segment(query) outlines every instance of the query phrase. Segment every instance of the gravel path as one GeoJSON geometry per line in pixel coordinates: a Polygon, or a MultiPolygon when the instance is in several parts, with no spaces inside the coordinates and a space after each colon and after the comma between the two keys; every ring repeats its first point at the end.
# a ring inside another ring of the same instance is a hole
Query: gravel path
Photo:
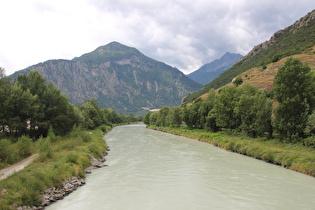
{"type": "Polygon", "coordinates": [[[29,156],[29,157],[22,160],[8,167],[4,168],[0,170],[0,180],[2,180],[6,178],[14,173],[23,169],[28,165],[33,162],[34,159],[38,157],[38,154],[33,154],[35,155],[29,156]]]}

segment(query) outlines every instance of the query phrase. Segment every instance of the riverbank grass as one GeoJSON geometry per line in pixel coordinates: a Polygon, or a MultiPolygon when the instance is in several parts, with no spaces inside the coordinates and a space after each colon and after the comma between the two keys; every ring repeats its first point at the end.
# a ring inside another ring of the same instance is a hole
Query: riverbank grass
{"type": "Polygon", "coordinates": [[[0,209],[15,209],[19,206],[34,206],[39,205],[42,201],[40,197],[43,191],[51,187],[62,187],[64,181],[74,176],[81,178],[85,177],[84,169],[91,164],[88,154],[97,159],[101,158],[107,147],[106,143],[103,139],[103,135],[110,130],[110,126],[102,126],[92,131],[84,131],[79,128],[75,128],[68,137],[55,137],[52,142],[49,136],[46,138],[40,138],[34,145],[34,149],[40,156],[31,164],[22,170],[5,179],[0,182],[0,209]]]}
{"type": "Polygon", "coordinates": [[[239,133],[234,133],[227,131],[223,131],[214,133],[203,129],[192,129],[184,126],[178,127],[167,127],[149,126],[148,128],[186,137],[213,144],[214,145],[227,150],[249,156],[254,158],[263,160],[269,163],[275,164],[296,171],[315,177],[315,149],[304,146],[301,144],[285,143],[277,139],[257,138],[251,138],[239,133]]]}

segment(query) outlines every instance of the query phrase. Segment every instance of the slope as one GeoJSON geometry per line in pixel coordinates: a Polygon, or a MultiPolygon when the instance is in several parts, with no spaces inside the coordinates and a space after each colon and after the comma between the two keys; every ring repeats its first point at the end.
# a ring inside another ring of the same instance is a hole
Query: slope
{"type": "Polygon", "coordinates": [[[195,92],[184,97],[183,102],[184,104],[192,101],[207,92],[212,88],[216,89],[230,82],[233,78],[249,69],[256,67],[263,66],[269,63],[278,61],[282,58],[288,56],[301,53],[306,49],[315,45],[315,9],[292,25],[284,29],[277,32],[267,41],[256,46],[245,56],[238,62],[229,69],[224,72],[210,83],[206,85],[201,89],[195,92]]]}
{"type": "MultiPolygon", "coordinates": [[[[220,89],[226,87],[224,86],[232,85],[235,78],[240,77],[242,78],[243,82],[243,84],[247,83],[252,84],[258,87],[258,89],[263,90],[267,90],[265,91],[271,92],[273,88],[273,81],[277,73],[279,68],[284,65],[285,62],[289,57],[298,58],[300,59],[302,63],[307,63],[310,67],[312,71],[315,71],[315,46],[308,48],[303,52],[300,54],[293,55],[288,57],[285,57],[276,62],[265,65],[265,67],[253,68],[248,70],[233,78],[231,82],[221,87],[220,88],[220,89]]],[[[208,95],[208,93],[203,94],[199,97],[202,99],[206,99],[208,95]]],[[[216,90],[219,91],[219,89],[216,90]]]]}

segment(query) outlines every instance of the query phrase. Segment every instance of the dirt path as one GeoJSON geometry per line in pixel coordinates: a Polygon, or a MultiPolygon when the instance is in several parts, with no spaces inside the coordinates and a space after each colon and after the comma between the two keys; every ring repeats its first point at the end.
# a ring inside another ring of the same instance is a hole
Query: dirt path
{"type": "Polygon", "coordinates": [[[0,170],[0,180],[2,180],[6,178],[16,172],[21,170],[31,163],[32,163],[34,159],[38,157],[38,154],[33,154],[35,155],[29,156],[29,157],[22,160],[8,167],[4,168],[0,170]]]}

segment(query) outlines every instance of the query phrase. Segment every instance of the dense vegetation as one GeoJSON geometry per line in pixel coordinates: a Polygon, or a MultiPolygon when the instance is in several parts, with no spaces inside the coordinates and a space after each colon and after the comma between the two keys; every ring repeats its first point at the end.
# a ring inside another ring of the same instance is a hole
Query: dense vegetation
{"type": "MultiPolygon", "coordinates": [[[[1,69],[0,92],[0,169],[4,167],[28,156],[34,151],[34,147],[32,143],[37,141],[38,138],[47,136],[52,133],[57,136],[64,136],[70,133],[74,127],[79,127],[84,130],[93,129],[102,125],[109,125],[123,123],[129,123],[143,119],[139,116],[116,114],[113,108],[101,109],[95,99],[87,100],[80,106],[68,103],[68,98],[63,94],[51,83],[47,83],[45,78],[40,75],[37,71],[29,73],[29,76],[22,75],[18,76],[17,80],[12,84],[8,78],[4,76],[4,69],[1,69]]],[[[49,141],[55,141],[51,137],[49,141]]]]}
{"type": "MultiPolygon", "coordinates": [[[[85,174],[84,169],[90,165],[89,154],[98,159],[102,156],[107,145],[103,139],[103,134],[110,130],[110,126],[102,126],[94,130],[86,131],[78,127],[77,127],[68,135],[63,137],[50,135],[45,138],[41,137],[35,142],[30,143],[32,151],[38,153],[39,157],[31,164],[21,171],[15,173],[11,176],[5,179],[0,181],[0,189],[1,193],[0,200],[0,209],[15,209],[19,206],[37,206],[42,203],[41,194],[50,187],[54,187],[58,188],[63,186],[63,181],[73,177],[84,178],[85,174]]],[[[27,137],[23,137],[25,140],[26,141],[27,137]]],[[[27,141],[31,141],[29,137],[27,141]]]]}
{"type": "Polygon", "coordinates": [[[259,91],[257,87],[246,83],[240,86],[232,85],[222,88],[220,92],[216,95],[213,89],[209,91],[208,99],[202,101],[201,99],[194,101],[191,106],[175,107],[171,108],[163,107],[160,111],[153,113],[148,112],[144,119],[145,124],[159,126],[177,126],[181,125],[182,121],[190,128],[208,129],[213,131],[224,130],[239,132],[245,132],[249,137],[267,136],[268,138],[277,137],[284,142],[301,143],[307,146],[315,148],[315,126],[314,122],[315,112],[315,75],[311,72],[307,64],[304,65],[299,59],[289,58],[284,65],[279,70],[275,78],[273,94],[268,93],[265,91],[259,91]],[[272,94],[275,99],[271,98],[272,94]]]}
{"type": "Polygon", "coordinates": [[[292,25],[280,32],[275,34],[276,39],[275,43],[269,45],[268,48],[262,50],[256,54],[252,56],[252,55],[238,62],[229,69],[224,72],[210,83],[206,85],[201,89],[193,93],[187,95],[184,99],[183,103],[187,103],[191,102],[200,96],[206,93],[211,89],[217,89],[225,85],[230,82],[233,78],[242,73],[252,68],[266,65],[273,62],[276,62],[282,58],[285,57],[303,52],[306,49],[315,45],[315,19],[310,20],[309,24],[300,28],[296,30],[296,26],[292,25]]]}

